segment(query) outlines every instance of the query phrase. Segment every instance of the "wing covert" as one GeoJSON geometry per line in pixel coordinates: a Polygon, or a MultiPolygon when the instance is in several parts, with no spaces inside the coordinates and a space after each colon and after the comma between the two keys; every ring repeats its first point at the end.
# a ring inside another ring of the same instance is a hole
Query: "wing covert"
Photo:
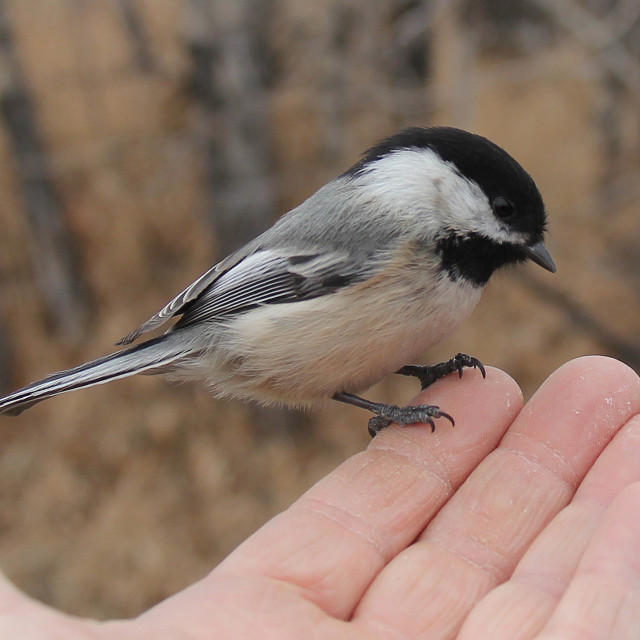
{"type": "Polygon", "coordinates": [[[200,297],[184,310],[183,317],[176,326],[182,327],[201,321],[221,319],[261,305],[300,301],[328,294],[363,278],[364,272],[352,260],[341,254],[318,254],[288,255],[265,250],[250,255],[219,277],[200,297]]]}
{"type": "Polygon", "coordinates": [[[182,327],[201,320],[221,318],[261,305],[304,300],[329,293],[362,279],[365,275],[365,270],[344,254],[336,253],[321,254],[312,252],[303,254],[281,251],[260,250],[249,254],[235,254],[211,268],[176,296],[157,313],[135,330],[123,338],[118,344],[129,344],[142,334],[155,329],[177,315],[183,316],[177,325],[182,327]]]}

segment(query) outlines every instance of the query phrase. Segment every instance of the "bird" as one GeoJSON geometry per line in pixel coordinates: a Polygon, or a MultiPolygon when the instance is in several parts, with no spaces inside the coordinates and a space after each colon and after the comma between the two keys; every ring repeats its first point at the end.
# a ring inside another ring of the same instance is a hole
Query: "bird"
{"type": "Polygon", "coordinates": [[[473,310],[493,273],[504,267],[530,261],[553,273],[557,270],[543,240],[548,227],[545,205],[534,180],[510,154],[486,138],[455,127],[410,127],[397,132],[374,145],[352,166],[275,222],[269,229],[209,269],[149,319],[117,343],[120,351],[50,375],[0,399],[0,414],[16,415],[48,397],[138,374],[162,374],[173,380],[202,380],[214,396],[304,408],[329,398],[370,410],[369,431],[373,436],[392,422],[402,425],[427,422],[434,430],[434,418],[455,419],[435,405],[401,406],[370,401],[358,395],[392,372],[417,377],[424,388],[445,375],[471,367],[486,373],[478,359],[461,353],[437,365],[410,364],[430,348],[451,334],[473,310]],[[142,335],[168,325],[164,333],[132,345],[142,335]]]}

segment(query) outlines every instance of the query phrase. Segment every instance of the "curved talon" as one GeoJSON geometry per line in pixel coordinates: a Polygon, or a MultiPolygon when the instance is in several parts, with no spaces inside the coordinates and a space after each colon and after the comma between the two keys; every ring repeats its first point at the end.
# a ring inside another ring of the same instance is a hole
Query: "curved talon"
{"type": "Polygon", "coordinates": [[[452,360],[454,361],[460,378],[462,377],[463,369],[466,367],[470,367],[477,368],[480,372],[484,379],[486,379],[486,371],[482,363],[476,358],[463,353],[458,353],[452,360]]]}
{"type": "Polygon", "coordinates": [[[455,427],[455,421],[452,416],[444,412],[441,412],[439,417],[447,419],[451,423],[452,427],[455,427]]]}
{"type": "Polygon", "coordinates": [[[381,431],[393,422],[387,418],[380,416],[375,416],[370,418],[368,422],[368,432],[372,439],[381,431]]]}
{"type": "Polygon", "coordinates": [[[479,370],[484,380],[485,378],[486,380],[486,371],[482,363],[477,359],[473,357],[468,357],[468,366],[470,366],[479,370]]]}

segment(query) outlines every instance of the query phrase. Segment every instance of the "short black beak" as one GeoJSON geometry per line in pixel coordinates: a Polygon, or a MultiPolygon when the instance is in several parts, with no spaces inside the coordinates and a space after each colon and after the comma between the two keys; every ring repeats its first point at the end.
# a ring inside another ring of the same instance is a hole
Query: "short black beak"
{"type": "Polygon", "coordinates": [[[540,241],[534,244],[526,246],[524,250],[525,255],[535,263],[552,273],[556,273],[556,267],[553,260],[550,255],[543,242],[540,241]]]}

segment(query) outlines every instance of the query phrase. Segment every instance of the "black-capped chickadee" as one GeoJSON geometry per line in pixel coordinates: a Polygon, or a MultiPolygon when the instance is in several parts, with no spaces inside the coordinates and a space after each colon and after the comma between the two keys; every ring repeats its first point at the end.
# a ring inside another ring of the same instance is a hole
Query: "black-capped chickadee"
{"type": "Polygon", "coordinates": [[[412,127],[387,138],[367,151],[360,161],[280,219],[271,228],[201,276],[119,344],[127,344],[172,319],[179,319],[162,335],[66,371],[58,372],[0,399],[0,413],[14,415],[50,396],[137,374],[163,374],[176,380],[203,380],[215,396],[252,399],[261,403],[306,406],[328,397],[367,409],[376,415],[369,424],[373,434],[391,421],[401,424],[427,422],[433,427],[433,418],[452,418],[432,405],[401,407],[372,402],[355,395],[393,372],[417,376],[425,386],[444,375],[468,366],[481,366],[476,359],[461,354],[440,365],[423,367],[407,364],[455,330],[475,306],[491,275],[500,267],[529,259],[553,273],[556,268],[543,243],[546,221],[544,202],[532,178],[508,153],[485,138],[458,129],[412,127]]]}

